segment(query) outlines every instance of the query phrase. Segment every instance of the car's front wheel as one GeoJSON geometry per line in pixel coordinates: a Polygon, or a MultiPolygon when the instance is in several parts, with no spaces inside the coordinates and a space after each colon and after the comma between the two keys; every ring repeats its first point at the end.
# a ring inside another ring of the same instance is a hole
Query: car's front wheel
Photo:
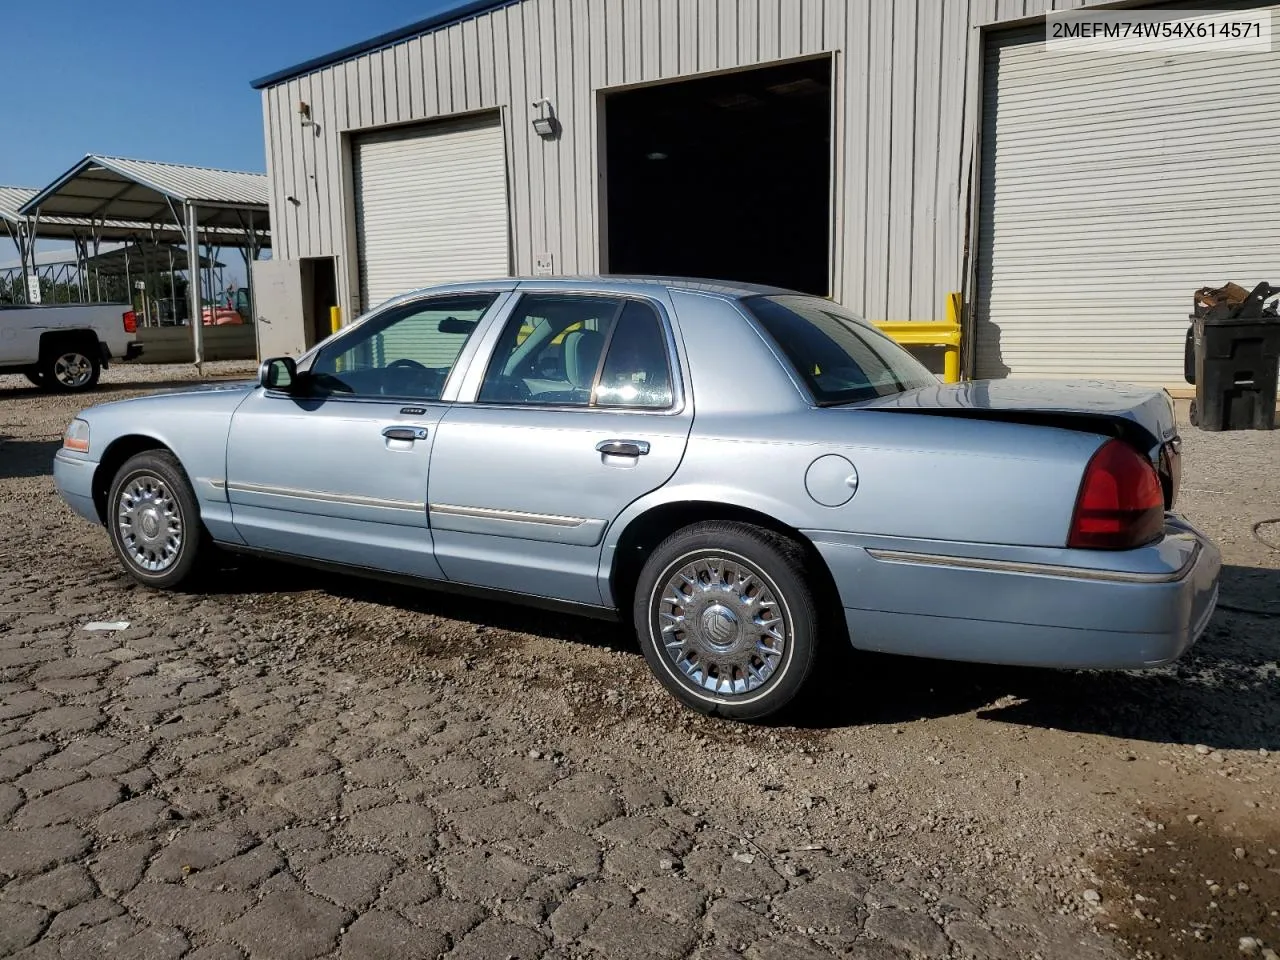
{"type": "Polygon", "coordinates": [[[645,657],[660,682],[685,704],[699,712],[752,721],[776,713],[794,699],[811,672],[818,646],[819,610],[806,573],[805,555],[798,544],[768,529],[740,522],[700,522],[673,533],[654,550],[640,573],[634,601],[635,624],[645,657]]]}
{"type": "Polygon", "coordinates": [[[113,547],[128,574],[142,584],[158,588],[174,588],[190,577],[204,546],[203,530],[194,496],[184,471],[175,457],[166,451],[152,450],[134,456],[123,465],[116,475],[109,491],[106,521],[113,547]]]}

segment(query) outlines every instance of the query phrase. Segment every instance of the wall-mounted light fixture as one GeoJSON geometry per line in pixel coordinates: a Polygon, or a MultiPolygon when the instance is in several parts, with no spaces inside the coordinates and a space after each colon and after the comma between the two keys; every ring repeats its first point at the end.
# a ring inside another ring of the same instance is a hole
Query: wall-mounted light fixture
{"type": "Polygon", "coordinates": [[[321,134],[321,128],[319,123],[313,118],[310,105],[304,101],[299,101],[296,110],[299,120],[300,126],[304,128],[311,128],[315,137],[318,138],[321,134]]]}
{"type": "Polygon", "coordinates": [[[532,125],[536,133],[543,138],[553,138],[557,136],[560,128],[559,122],[555,115],[554,108],[550,100],[546,97],[533,101],[532,106],[539,109],[539,113],[532,121],[532,125]]]}

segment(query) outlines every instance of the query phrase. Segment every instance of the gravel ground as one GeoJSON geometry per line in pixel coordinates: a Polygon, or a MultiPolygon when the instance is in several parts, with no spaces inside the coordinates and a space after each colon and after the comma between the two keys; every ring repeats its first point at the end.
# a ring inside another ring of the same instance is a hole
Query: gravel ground
{"type": "MultiPolygon", "coordinates": [[[[1175,667],[1142,673],[1055,673],[855,656],[783,724],[754,727],[701,718],[677,707],[648,675],[633,638],[619,627],[258,562],[229,562],[196,593],[160,594],[132,586],[119,571],[103,532],[75,518],[54,494],[48,470],[63,427],[79,407],[191,376],[191,367],[115,366],[91,401],[40,394],[18,378],[0,378],[0,956],[193,958],[426,957],[863,957],[1211,958],[1280,951],[1280,664],[1280,554],[1254,537],[1253,524],[1280,515],[1280,433],[1205,434],[1187,426],[1182,510],[1224,547],[1223,608],[1198,646],[1175,667]],[[129,620],[121,632],[86,632],[89,620],[129,620]]],[[[246,375],[244,365],[208,364],[207,376],[246,375]]],[[[1280,544],[1280,523],[1258,531],[1280,544]]]]}

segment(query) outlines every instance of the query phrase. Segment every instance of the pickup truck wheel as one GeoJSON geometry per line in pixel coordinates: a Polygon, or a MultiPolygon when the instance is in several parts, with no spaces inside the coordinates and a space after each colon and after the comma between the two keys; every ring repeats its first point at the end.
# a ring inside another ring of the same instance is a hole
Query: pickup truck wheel
{"type": "Polygon", "coordinates": [[[646,660],[659,681],[683,703],[700,712],[744,720],[761,719],[783,709],[799,692],[812,670],[818,644],[818,607],[806,577],[804,553],[797,544],[769,530],[737,522],[703,522],[676,531],[653,551],[640,574],[634,600],[634,622],[646,660]]]}
{"type": "Polygon", "coordinates": [[[43,384],[61,392],[77,392],[92,389],[98,382],[101,371],[101,360],[88,347],[78,346],[58,346],[51,351],[41,367],[40,374],[43,384]]]}
{"type": "Polygon", "coordinates": [[[204,536],[194,495],[182,467],[174,456],[166,451],[153,450],[136,455],[124,464],[114,478],[108,496],[106,519],[113,547],[128,574],[142,584],[159,588],[175,588],[192,574],[202,550],[204,536]]]}

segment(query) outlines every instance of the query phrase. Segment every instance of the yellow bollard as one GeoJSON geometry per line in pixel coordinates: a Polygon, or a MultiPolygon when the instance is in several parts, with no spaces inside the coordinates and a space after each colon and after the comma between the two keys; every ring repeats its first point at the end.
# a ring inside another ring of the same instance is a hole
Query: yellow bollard
{"type": "MultiPolygon", "coordinates": [[[[331,334],[336,334],[339,330],[341,326],[341,309],[337,306],[330,306],[330,318],[331,334]]],[[[344,368],[343,358],[340,354],[335,361],[335,368],[337,372],[341,372],[344,368]]]]}
{"type": "Polygon", "coordinates": [[[945,383],[958,383],[960,379],[959,349],[955,347],[947,347],[944,352],[944,374],[943,378],[945,383]]]}
{"type": "Polygon", "coordinates": [[[947,322],[954,327],[956,334],[955,344],[947,347],[944,353],[944,381],[948,383],[958,383],[960,379],[960,343],[962,332],[960,317],[962,310],[962,300],[960,292],[952,292],[947,295],[947,322]]]}

